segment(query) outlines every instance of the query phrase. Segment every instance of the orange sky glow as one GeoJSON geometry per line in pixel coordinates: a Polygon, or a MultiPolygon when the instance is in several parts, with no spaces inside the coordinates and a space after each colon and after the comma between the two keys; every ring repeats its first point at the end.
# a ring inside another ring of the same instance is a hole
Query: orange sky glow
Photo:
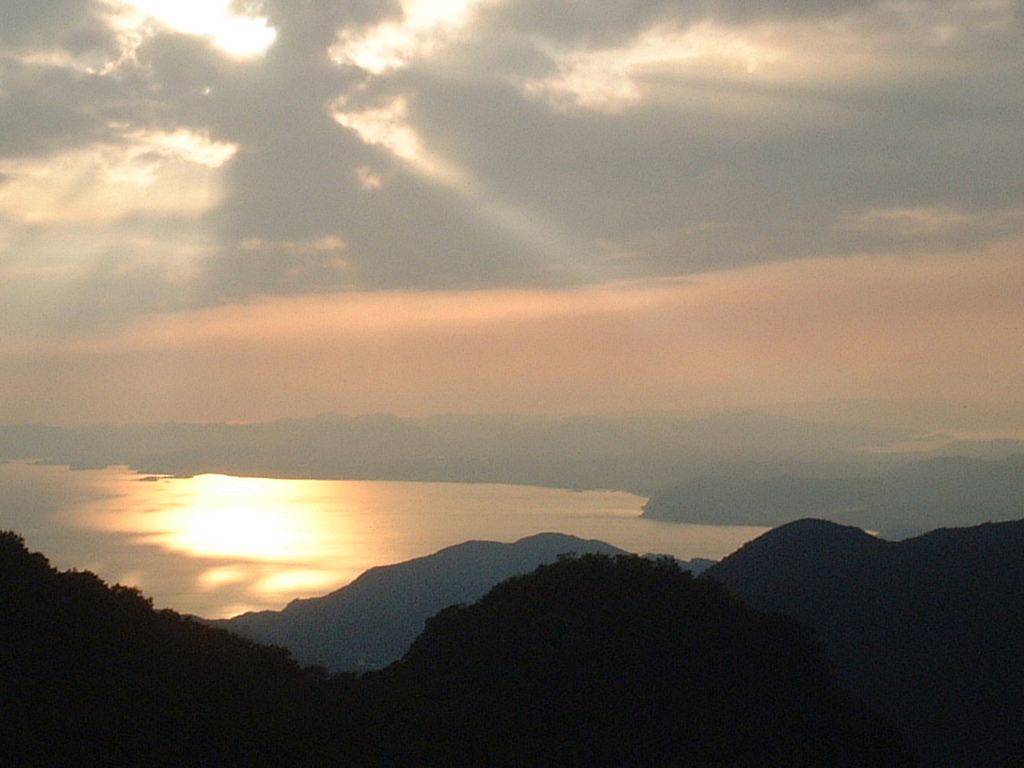
{"type": "Polygon", "coordinates": [[[1024,377],[1024,337],[1017,326],[1024,269],[1017,246],[998,257],[989,254],[976,265],[962,257],[811,260],[733,270],[686,279],[624,283],[568,290],[502,290],[323,294],[274,299],[140,319],[117,332],[0,342],[0,359],[15,373],[0,396],[0,407],[26,420],[60,424],[175,420],[256,421],[329,412],[419,415],[441,412],[568,413],[748,406],[833,398],[1013,400],[1024,377]]]}

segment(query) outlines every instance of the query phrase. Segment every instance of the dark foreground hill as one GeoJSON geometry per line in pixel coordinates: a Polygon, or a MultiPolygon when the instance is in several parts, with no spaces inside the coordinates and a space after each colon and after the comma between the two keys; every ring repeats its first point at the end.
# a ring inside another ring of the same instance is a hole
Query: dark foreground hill
{"type": "Polygon", "coordinates": [[[283,649],[261,646],[181,617],[172,611],[158,611],[134,589],[108,586],[90,572],[57,572],[41,554],[28,552],[19,536],[0,531],[0,765],[39,768],[119,768],[127,766],[238,766],[329,765],[352,749],[345,734],[356,727],[352,719],[339,716],[340,697],[330,696],[324,682],[304,673],[283,649]],[[329,729],[336,738],[322,744],[320,735],[329,729]]]}
{"type": "Polygon", "coordinates": [[[570,553],[626,554],[622,550],[602,542],[552,532],[523,538],[516,542],[471,541],[445,548],[431,555],[397,564],[372,568],[350,584],[322,597],[295,600],[281,611],[256,612],[210,623],[256,641],[284,646],[304,665],[320,665],[334,672],[380,668],[402,656],[422,630],[427,619],[449,605],[477,601],[491,588],[509,577],[531,571],[539,565],[555,561],[559,555],[570,553]]]}
{"type": "Polygon", "coordinates": [[[437,616],[401,663],[362,677],[324,677],[302,670],[279,649],[260,646],[152,606],[134,590],[108,586],[90,573],[56,572],[42,555],[29,553],[15,534],[0,535],[0,763],[32,767],[237,766],[333,766],[414,768],[418,766],[649,767],[859,766],[879,768],[909,764],[888,732],[836,687],[799,626],[787,619],[762,615],[740,604],[715,585],[698,583],[670,561],[592,555],[560,561],[496,587],[477,605],[448,609],[437,616]]]}
{"type": "Polygon", "coordinates": [[[391,699],[380,698],[380,714],[399,729],[388,764],[418,766],[702,766],[786,766],[892,766],[909,764],[880,723],[840,691],[813,650],[807,631],[787,618],[762,615],[729,597],[717,584],[698,581],[672,561],[623,556],[586,555],[576,559],[564,559],[498,585],[475,605],[451,607],[434,617],[403,660],[367,678],[391,699]]]}
{"type": "Polygon", "coordinates": [[[883,541],[858,529],[818,520],[801,520],[769,531],[706,572],[754,607],[790,616],[813,628],[843,685],[902,729],[926,765],[942,768],[960,766],[1024,766],[1024,521],[987,524],[969,528],[940,530],[898,542],[883,541]]]}

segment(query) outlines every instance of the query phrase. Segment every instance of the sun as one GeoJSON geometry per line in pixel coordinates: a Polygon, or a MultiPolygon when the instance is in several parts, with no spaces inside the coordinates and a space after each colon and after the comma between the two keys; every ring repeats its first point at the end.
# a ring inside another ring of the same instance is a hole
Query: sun
{"type": "Polygon", "coordinates": [[[266,18],[239,14],[232,9],[233,0],[128,0],[128,4],[140,12],[179,32],[207,37],[220,49],[233,57],[246,58],[262,54],[273,44],[277,35],[276,30],[269,26],[266,18]]]}

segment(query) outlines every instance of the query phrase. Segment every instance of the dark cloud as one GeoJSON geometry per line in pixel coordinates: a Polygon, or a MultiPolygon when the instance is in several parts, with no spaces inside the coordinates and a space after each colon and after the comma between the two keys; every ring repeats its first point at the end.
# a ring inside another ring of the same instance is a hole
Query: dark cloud
{"type": "Polygon", "coordinates": [[[95,51],[111,52],[117,48],[115,35],[102,17],[103,6],[93,0],[47,0],[43,3],[36,0],[0,0],[0,16],[3,20],[0,30],[0,43],[5,47],[21,51],[62,49],[79,56],[95,51]]]}
{"type": "Polygon", "coordinates": [[[847,22],[869,16],[876,17],[880,26],[889,28],[909,22],[918,26],[933,25],[937,28],[950,21],[963,22],[990,37],[993,33],[993,20],[1000,24],[1010,18],[1019,26],[1024,20],[1023,4],[1015,0],[1007,3],[963,2],[956,0],[937,0],[927,3],[883,3],[876,0],[774,0],[770,2],[750,2],[746,0],[648,0],[644,3],[625,0],[591,0],[587,2],[528,0],[496,4],[484,11],[488,22],[496,29],[541,36],[560,43],[604,47],[620,43],[653,26],[660,25],[687,25],[708,20],[727,25],[744,25],[829,20],[847,22]]]}
{"type": "MultiPolygon", "coordinates": [[[[283,294],[357,288],[383,289],[394,288],[450,289],[545,283],[542,267],[516,251],[501,234],[467,208],[457,196],[413,179],[400,179],[383,191],[352,190],[356,180],[337,179],[328,172],[318,188],[303,184],[291,188],[292,198],[283,207],[279,200],[290,191],[280,186],[264,187],[267,221],[251,220],[258,195],[252,194],[236,204],[246,206],[229,222],[238,237],[235,247],[225,247],[203,263],[204,294],[210,302],[264,294],[283,294]],[[344,243],[344,249],[320,247],[333,240],[344,243]],[[285,214],[302,209],[293,217],[285,214]],[[249,226],[241,225],[243,215],[249,226]]],[[[257,170],[240,165],[238,170],[252,180],[257,170]]],[[[333,171],[344,177],[345,167],[333,171]]]]}
{"type": "Polygon", "coordinates": [[[372,25],[384,19],[401,17],[402,11],[401,0],[266,0],[260,5],[270,24],[280,31],[280,40],[284,46],[313,51],[318,55],[324,55],[339,29],[372,25]]]}
{"type": "MultiPolygon", "coordinates": [[[[227,196],[222,207],[211,216],[224,240],[224,250],[204,261],[201,296],[226,298],[256,294],[332,290],[341,286],[442,288],[537,283],[545,269],[501,233],[449,189],[409,173],[404,164],[382,148],[369,145],[331,118],[330,106],[341,97],[357,106],[365,85],[365,74],[330,62],[326,50],[335,39],[335,29],[355,15],[356,25],[395,14],[391,5],[353,7],[318,4],[291,4],[269,10],[271,19],[280,23],[278,40],[266,56],[254,62],[225,66],[222,59],[208,56],[182,70],[180,50],[197,44],[185,38],[157,37],[140,50],[139,58],[167,88],[176,87],[195,123],[216,126],[215,135],[242,146],[227,172],[227,196]],[[331,237],[346,242],[344,270],[295,263],[294,250],[331,237]],[[368,173],[388,180],[383,189],[367,189],[360,177],[368,173]],[[194,94],[209,89],[201,99],[194,94]]],[[[365,106],[380,102],[380,93],[370,95],[365,106]]]]}
{"type": "Polygon", "coordinates": [[[102,137],[107,131],[102,115],[109,89],[92,76],[59,67],[30,66],[11,60],[0,60],[0,78],[4,82],[0,94],[0,157],[41,154],[68,146],[81,146],[102,137]]]}
{"type": "Polygon", "coordinates": [[[1013,110],[990,93],[970,92],[945,76],[919,87],[885,86],[844,93],[825,89],[788,92],[781,87],[728,95],[730,84],[698,86],[694,93],[766,102],[764,114],[711,113],[701,108],[641,108],[630,114],[611,116],[582,112],[562,116],[500,85],[458,85],[430,90],[420,82],[417,117],[442,150],[469,166],[487,185],[590,239],[620,243],[621,249],[639,256],[623,263],[623,268],[674,274],[794,257],[878,250],[909,239],[851,229],[848,217],[872,210],[942,207],[978,218],[973,226],[963,222],[928,233],[920,232],[920,248],[976,246],[987,239],[1007,236],[1002,217],[1020,206],[1016,169],[1024,162],[1024,149],[1015,139],[1013,110]]]}
{"type": "Polygon", "coordinates": [[[709,20],[724,24],[745,24],[831,18],[840,18],[877,5],[876,0],[775,0],[769,3],[743,0],[650,0],[639,2],[628,0],[592,0],[588,2],[529,0],[518,0],[510,3],[499,3],[485,11],[487,22],[496,30],[514,30],[520,34],[537,36],[566,46],[611,47],[621,44],[653,26],[674,25],[684,27],[697,22],[709,20]]]}
{"type": "MultiPolygon", "coordinates": [[[[669,274],[811,255],[841,254],[910,245],[908,233],[867,232],[850,226],[850,217],[880,209],[945,208],[963,215],[959,222],[916,233],[918,249],[971,247],[1007,234],[1005,223],[1020,205],[1016,172],[1024,158],[1014,127],[1024,89],[1007,53],[1021,42],[1020,31],[1003,17],[983,35],[984,8],[940,3],[894,30],[892,15],[860,2],[840,4],[640,4],[503,4],[493,9],[495,28],[510,22],[525,30],[592,47],[622,45],[652,23],[673,20],[681,26],[701,16],[736,25],[767,19],[812,21],[829,16],[842,18],[865,51],[874,51],[889,63],[875,72],[802,75],[802,80],[714,78],[703,72],[664,74],[661,81],[643,80],[639,87],[669,89],[674,103],[643,103],[610,115],[581,108],[561,112],[508,86],[518,77],[536,77],[544,63],[509,45],[497,53],[479,48],[463,52],[472,63],[467,71],[487,72],[486,61],[508,69],[490,76],[445,79],[425,61],[385,79],[416,92],[416,119],[430,139],[496,189],[593,240],[617,243],[633,256],[625,268],[669,274]],[[943,22],[951,25],[949,41],[935,38],[943,22]]],[[[557,61],[549,60],[549,75],[557,72],[557,61]]]]}
{"type": "Polygon", "coordinates": [[[256,295],[275,295],[314,291],[327,291],[343,289],[352,284],[348,263],[345,258],[345,243],[326,237],[321,241],[299,243],[250,241],[222,251],[207,267],[207,274],[211,281],[212,295],[207,298],[210,303],[231,299],[247,298],[256,295]]]}
{"type": "Polygon", "coordinates": [[[84,330],[118,326],[127,318],[157,312],[177,310],[191,303],[191,286],[176,278],[170,265],[159,260],[140,259],[138,252],[121,253],[111,252],[94,259],[87,271],[69,285],[59,306],[54,308],[52,321],[54,328],[62,330],[84,330]]]}

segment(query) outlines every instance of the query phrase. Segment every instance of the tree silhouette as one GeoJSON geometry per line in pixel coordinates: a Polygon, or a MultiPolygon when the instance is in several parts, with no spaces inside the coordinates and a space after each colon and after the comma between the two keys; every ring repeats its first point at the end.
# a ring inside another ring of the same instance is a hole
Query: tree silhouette
{"type": "Polygon", "coordinates": [[[0,532],[0,713],[0,754],[18,755],[19,764],[29,766],[243,766],[316,765],[325,751],[317,733],[331,730],[342,754],[347,724],[355,720],[333,709],[339,699],[296,665],[285,649],[258,645],[167,611],[158,611],[135,589],[119,586],[109,587],[91,572],[56,572],[42,555],[28,552],[20,536],[0,532]]]}
{"type": "Polygon", "coordinates": [[[448,608],[432,619],[404,659],[371,678],[380,690],[382,715],[398,723],[392,759],[402,765],[663,766],[898,766],[911,764],[890,733],[835,686],[806,631],[791,620],[758,613],[733,599],[714,583],[697,581],[670,560],[590,555],[565,559],[499,585],[475,605],[448,608]]]}

